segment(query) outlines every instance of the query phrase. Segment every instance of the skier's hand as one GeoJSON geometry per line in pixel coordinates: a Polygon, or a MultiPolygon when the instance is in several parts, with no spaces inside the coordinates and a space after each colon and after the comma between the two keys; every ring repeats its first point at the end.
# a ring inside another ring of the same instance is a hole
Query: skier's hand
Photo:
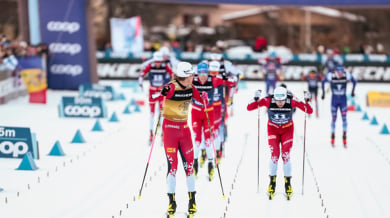
{"type": "Polygon", "coordinates": [[[307,91],[304,92],[304,96],[305,102],[306,102],[310,101],[311,97],[311,93],[307,91]]]}
{"type": "Polygon", "coordinates": [[[223,72],[222,75],[222,79],[226,81],[227,79],[228,81],[228,78],[226,72],[223,72]]]}
{"type": "Polygon", "coordinates": [[[207,106],[209,102],[208,100],[208,96],[207,92],[202,92],[201,95],[201,97],[204,101],[207,106]]]}
{"type": "Polygon", "coordinates": [[[167,96],[167,95],[170,90],[170,86],[168,85],[166,85],[166,87],[165,85],[161,91],[161,95],[166,96],[167,96]]]}
{"type": "Polygon", "coordinates": [[[353,93],[352,91],[351,96],[354,97],[355,95],[354,91],[353,93]]]}
{"type": "Polygon", "coordinates": [[[325,98],[325,94],[323,92],[321,98],[323,101],[325,98]]]}
{"type": "Polygon", "coordinates": [[[260,99],[261,94],[261,90],[256,90],[255,93],[254,100],[257,101],[260,99]]]}

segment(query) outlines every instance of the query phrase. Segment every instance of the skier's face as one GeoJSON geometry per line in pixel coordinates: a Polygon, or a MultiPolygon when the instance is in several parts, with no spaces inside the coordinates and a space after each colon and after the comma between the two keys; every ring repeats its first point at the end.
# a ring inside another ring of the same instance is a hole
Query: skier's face
{"type": "Polygon", "coordinates": [[[280,108],[284,106],[285,102],[285,100],[279,101],[275,100],[277,101],[275,101],[277,106],[280,108]]]}
{"type": "Polygon", "coordinates": [[[208,74],[202,74],[204,73],[200,74],[199,73],[198,77],[201,83],[203,84],[207,81],[208,77],[208,74]]]}
{"type": "Polygon", "coordinates": [[[193,73],[192,75],[185,78],[185,80],[181,81],[181,83],[182,85],[187,87],[191,85],[193,81],[193,73]]]}
{"type": "Polygon", "coordinates": [[[161,65],[162,61],[154,61],[155,64],[158,69],[161,65]]]}

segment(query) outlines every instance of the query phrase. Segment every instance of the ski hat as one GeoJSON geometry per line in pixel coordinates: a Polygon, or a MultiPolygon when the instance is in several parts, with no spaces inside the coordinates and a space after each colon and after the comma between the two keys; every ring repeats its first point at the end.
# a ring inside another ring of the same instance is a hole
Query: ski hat
{"type": "Polygon", "coordinates": [[[277,101],[284,101],[287,97],[287,89],[283,87],[279,86],[281,87],[277,87],[274,91],[274,99],[277,101]]]}
{"type": "Polygon", "coordinates": [[[206,74],[206,76],[209,72],[209,65],[205,62],[200,62],[197,66],[197,72],[199,75],[204,74],[206,74]]]}
{"type": "Polygon", "coordinates": [[[177,69],[175,73],[178,77],[188,77],[193,75],[194,73],[194,71],[192,65],[188,62],[179,62],[177,66],[177,69]]]}
{"type": "Polygon", "coordinates": [[[218,72],[220,71],[220,63],[217,61],[211,61],[209,64],[209,71],[218,72]]]}
{"type": "Polygon", "coordinates": [[[163,61],[163,56],[162,52],[158,51],[156,52],[154,52],[153,55],[153,60],[156,61],[163,61]]]}

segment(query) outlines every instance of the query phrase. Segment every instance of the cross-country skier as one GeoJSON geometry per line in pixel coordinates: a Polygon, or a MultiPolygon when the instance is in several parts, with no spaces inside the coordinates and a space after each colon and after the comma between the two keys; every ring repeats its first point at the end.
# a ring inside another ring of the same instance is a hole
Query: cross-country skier
{"type": "Polygon", "coordinates": [[[162,87],[170,81],[173,74],[173,72],[169,66],[165,63],[163,63],[163,56],[161,52],[155,52],[153,55],[153,62],[147,64],[145,68],[141,73],[138,79],[139,84],[142,89],[143,85],[143,78],[147,73],[149,76],[150,85],[149,90],[149,95],[150,117],[150,132],[149,143],[151,143],[153,138],[153,129],[155,117],[155,112],[156,102],[159,107],[160,111],[163,103],[162,101],[150,99],[153,94],[161,91],[162,87]]]}
{"type": "Polygon", "coordinates": [[[305,100],[305,103],[295,100],[292,96],[287,94],[287,90],[283,87],[277,87],[274,91],[274,93],[264,98],[260,99],[261,93],[258,89],[255,93],[254,99],[247,105],[247,110],[251,111],[263,106],[267,108],[268,112],[268,143],[270,147],[271,155],[269,169],[270,183],[268,189],[270,200],[275,196],[276,178],[279,158],[281,154],[284,163],[283,167],[285,180],[285,190],[288,200],[291,196],[293,191],[291,185],[291,176],[292,178],[291,170],[290,151],[293,145],[294,126],[293,121],[293,109],[296,107],[309,114],[313,112],[312,108],[308,102],[311,96],[309,92],[305,92],[304,96],[305,100]]]}
{"type": "MultiPolygon", "coordinates": [[[[208,166],[209,180],[211,181],[213,177],[214,171],[214,152],[212,144],[212,135],[214,131],[214,113],[213,100],[212,97],[207,106],[207,116],[203,102],[200,102],[193,98],[192,105],[192,112],[191,110],[192,118],[192,124],[194,135],[195,143],[194,152],[195,150],[194,163],[194,167],[195,175],[197,175],[198,169],[198,161],[199,153],[203,135],[204,142],[208,160],[208,166]]],[[[206,62],[202,62],[197,65],[197,75],[194,79],[193,82],[194,87],[200,92],[207,92],[208,96],[213,96],[214,90],[217,86],[224,85],[232,86],[236,84],[234,81],[229,81],[227,77],[222,78],[209,76],[209,66],[206,62]]]]}
{"type": "Polygon", "coordinates": [[[175,188],[176,190],[176,176],[178,161],[178,152],[182,158],[184,168],[186,173],[186,177],[189,199],[188,214],[194,214],[197,210],[195,199],[195,179],[193,171],[193,166],[194,156],[191,132],[187,122],[188,122],[188,117],[189,107],[193,98],[200,102],[205,101],[208,105],[208,100],[207,93],[203,91],[202,96],[197,89],[192,85],[194,72],[191,64],[187,62],[179,62],[174,78],[171,82],[164,86],[158,99],[165,99],[163,106],[163,110],[164,122],[162,126],[163,132],[164,147],[168,162],[168,170],[167,179],[169,203],[167,213],[172,216],[176,211],[175,188]]]}
{"type": "Polygon", "coordinates": [[[357,81],[350,73],[345,71],[343,65],[338,65],[334,71],[328,73],[322,81],[322,94],[321,98],[324,99],[325,97],[325,83],[329,81],[332,94],[331,103],[331,111],[332,115],[331,128],[331,144],[334,148],[335,133],[335,129],[338,109],[339,111],[340,109],[343,126],[343,144],[346,149],[347,147],[347,99],[346,95],[347,89],[347,85],[348,81],[351,81],[353,85],[352,87],[351,96],[354,97],[355,93],[355,89],[357,81]]]}
{"type": "Polygon", "coordinates": [[[281,61],[279,57],[278,58],[276,52],[272,51],[267,58],[259,60],[259,64],[260,64],[263,70],[265,79],[266,87],[266,94],[269,94],[273,92],[273,91],[276,87],[276,83],[279,79],[279,77],[281,69],[281,61]]]}
{"type": "Polygon", "coordinates": [[[317,71],[313,69],[314,70],[310,70],[309,74],[307,75],[302,76],[302,80],[307,81],[308,86],[308,90],[314,98],[315,104],[315,109],[316,117],[319,117],[318,104],[318,98],[317,100],[318,93],[318,89],[319,85],[318,84],[323,80],[323,76],[317,71]]]}

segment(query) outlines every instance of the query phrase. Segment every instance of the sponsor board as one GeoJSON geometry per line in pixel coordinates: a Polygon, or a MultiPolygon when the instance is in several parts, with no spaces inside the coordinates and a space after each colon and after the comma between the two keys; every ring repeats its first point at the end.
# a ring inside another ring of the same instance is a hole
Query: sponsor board
{"type": "MultiPolygon", "coordinates": [[[[126,79],[137,79],[141,72],[142,66],[143,65],[135,63],[98,63],[98,76],[102,79],[113,79],[117,78],[126,79]]],[[[390,81],[390,66],[349,66],[345,69],[350,72],[358,81],[377,82],[379,81],[386,82],[390,81]]],[[[282,75],[284,80],[289,81],[297,81],[302,79],[302,75],[307,75],[312,69],[316,70],[318,66],[314,65],[283,65],[282,70],[282,75]]],[[[262,68],[258,65],[254,64],[237,64],[236,67],[242,71],[244,76],[243,79],[258,80],[264,80],[264,76],[262,68]]]]}
{"type": "Polygon", "coordinates": [[[80,96],[87,97],[89,97],[102,98],[102,99],[110,101],[111,100],[115,100],[115,94],[114,90],[111,86],[96,84],[82,84],[81,86],[80,84],[79,90],[80,96]]]}
{"type": "Polygon", "coordinates": [[[30,132],[30,128],[18,127],[12,127],[0,126],[0,158],[22,158],[27,152],[31,152],[36,159],[37,157],[37,145],[34,134],[30,132]]]}
{"type": "Polygon", "coordinates": [[[106,117],[106,108],[104,102],[102,98],[86,97],[75,97],[63,96],[60,103],[59,108],[59,116],[62,117],[69,117],[92,118],[102,118],[106,117]]]}
{"type": "Polygon", "coordinates": [[[370,91],[367,94],[367,106],[372,107],[390,107],[390,92],[389,92],[370,91]]]}

